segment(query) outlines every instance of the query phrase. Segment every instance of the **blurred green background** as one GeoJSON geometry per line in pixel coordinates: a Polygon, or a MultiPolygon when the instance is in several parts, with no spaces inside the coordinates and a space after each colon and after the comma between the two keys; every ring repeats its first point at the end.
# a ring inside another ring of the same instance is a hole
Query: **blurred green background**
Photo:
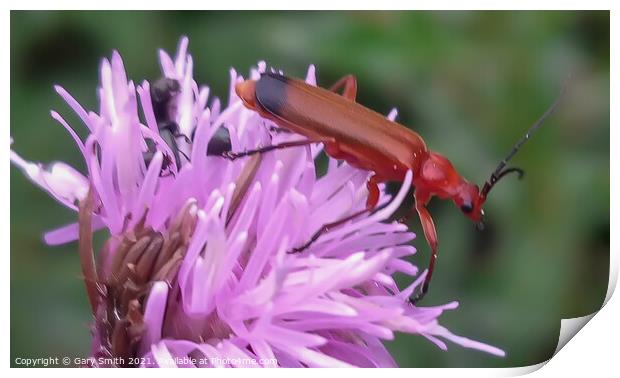
{"type": "MultiPolygon", "coordinates": [[[[500,367],[529,365],[549,359],[556,347],[561,319],[582,316],[600,309],[607,288],[609,265],[609,12],[11,12],[11,134],[15,141],[12,147],[27,159],[47,162],[60,159],[84,170],[79,153],[62,127],[49,118],[49,109],[59,110],[76,129],[82,129],[77,119],[53,90],[52,84],[62,84],[88,109],[98,109],[96,91],[100,58],[120,50],[130,78],[136,81],[158,78],[157,48],[173,53],[180,35],[189,35],[196,81],[209,84],[216,95],[227,98],[230,66],[244,73],[261,58],[293,76],[303,76],[309,63],[317,64],[319,84],[327,86],[348,72],[357,75],[359,86],[358,102],[383,113],[397,106],[400,122],[420,132],[430,147],[446,155],[467,179],[481,184],[524,131],[554,101],[565,79],[571,74],[570,92],[564,103],[513,162],[527,171],[524,181],[508,178],[495,188],[486,205],[488,229],[481,233],[449,203],[435,200],[431,205],[440,240],[440,255],[431,290],[422,304],[431,305],[459,299],[461,307],[442,316],[443,323],[456,333],[493,344],[507,351],[504,359],[451,345],[445,353],[421,337],[400,335],[388,345],[401,367],[500,367]]],[[[45,247],[40,234],[77,218],[28,182],[18,170],[11,167],[11,364],[16,357],[82,356],[88,353],[90,313],[83,287],[75,244],[58,247],[45,247]]],[[[426,266],[429,252],[415,216],[410,225],[417,234],[415,264],[426,266]]]]}

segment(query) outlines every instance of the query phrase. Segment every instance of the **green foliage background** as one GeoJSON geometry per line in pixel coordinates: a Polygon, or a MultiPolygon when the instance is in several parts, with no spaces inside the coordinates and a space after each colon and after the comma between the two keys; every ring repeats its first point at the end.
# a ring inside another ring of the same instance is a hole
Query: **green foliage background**
{"type": "MultiPolygon", "coordinates": [[[[27,159],[41,161],[65,160],[84,170],[79,153],[64,130],[49,117],[49,109],[59,110],[77,130],[84,129],[51,87],[58,82],[88,108],[97,109],[98,66],[101,58],[118,48],[133,81],[158,78],[157,48],[174,52],[180,35],[189,35],[196,81],[209,84],[215,94],[226,99],[230,66],[244,73],[261,58],[293,76],[303,76],[309,63],[317,64],[319,84],[328,85],[344,74],[353,73],[359,78],[359,102],[385,114],[394,106],[400,110],[399,121],[420,132],[431,148],[445,154],[468,180],[482,183],[528,126],[541,115],[557,95],[564,80],[572,74],[569,97],[513,162],[527,171],[525,180],[507,179],[495,188],[486,206],[488,229],[480,234],[451,204],[435,200],[431,206],[440,238],[440,257],[431,291],[424,301],[425,306],[459,299],[460,309],[445,314],[441,320],[454,332],[501,347],[509,354],[502,359],[450,345],[446,353],[420,337],[400,335],[388,345],[401,367],[498,367],[530,365],[548,359],[555,350],[561,319],[582,316],[600,308],[607,288],[609,261],[609,12],[523,12],[12,12],[11,17],[11,132],[14,149],[27,159]]],[[[89,352],[89,309],[83,287],[75,244],[47,248],[41,241],[41,232],[74,221],[76,215],[60,206],[28,182],[17,169],[11,168],[11,364],[16,357],[83,356],[89,352]]],[[[414,243],[420,252],[413,258],[420,267],[427,264],[428,250],[422,236],[414,243]]],[[[421,236],[419,223],[414,217],[410,226],[421,236]]]]}

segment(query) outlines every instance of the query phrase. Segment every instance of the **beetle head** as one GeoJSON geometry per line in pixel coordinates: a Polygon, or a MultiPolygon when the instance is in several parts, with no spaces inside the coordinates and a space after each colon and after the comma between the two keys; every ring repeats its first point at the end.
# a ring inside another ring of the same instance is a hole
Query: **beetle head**
{"type": "Polygon", "coordinates": [[[484,230],[484,212],[482,208],[488,194],[492,188],[501,178],[510,173],[518,173],[520,179],[525,173],[519,168],[507,168],[497,175],[493,175],[491,179],[483,186],[482,190],[476,185],[463,181],[457,190],[455,195],[453,196],[453,200],[457,207],[462,211],[464,215],[471,219],[479,230],[484,230]]]}
{"type": "Polygon", "coordinates": [[[485,200],[481,195],[478,186],[465,181],[464,180],[457,190],[453,198],[453,201],[463,214],[469,218],[475,223],[477,228],[480,230],[484,229],[484,213],[482,206],[485,200]]]}

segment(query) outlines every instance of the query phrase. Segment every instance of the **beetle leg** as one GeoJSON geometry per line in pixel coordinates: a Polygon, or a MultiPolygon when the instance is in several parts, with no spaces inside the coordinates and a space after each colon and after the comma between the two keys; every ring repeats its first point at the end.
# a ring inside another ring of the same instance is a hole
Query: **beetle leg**
{"type": "Polygon", "coordinates": [[[359,216],[372,210],[367,208],[344,218],[331,223],[325,224],[303,245],[295,248],[287,252],[287,253],[291,254],[295,253],[299,253],[303,251],[309,247],[323,234],[359,216]]]}
{"type": "Polygon", "coordinates": [[[289,130],[280,127],[274,126],[270,126],[269,128],[269,132],[280,133],[292,134],[293,132],[289,130]]]}
{"type": "Polygon", "coordinates": [[[379,201],[380,195],[378,184],[383,181],[382,179],[377,176],[377,174],[373,174],[368,180],[366,184],[368,189],[369,193],[367,198],[366,207],[371,212],[377,205],[379,201]]]}
{"type": "Polygon", "coordinates": [[[433,273],[437,257],[438,241],[436,230],[433,220],[429,212],[425,206],[428,201],[428,196],[424,195],[415,195],[415,207],[418,213],[423,229],[425,237],[431,249],[431,255],[427,274],[420,291],[416,296],[410,299],[412,304],[416,303],[424,297],[428,290],[433,273]]]}
{"type": "MultiPolygon", "coordinates": [[[[187,161],[190,161],[190,159],[188,155],[186,153],[179,149],[177,149],[178,154],[181,155],[187,159],[187,161]]],[[[179,159],[180,161],[180,158],[179,159]]]]}
{"type": "Polygon", "coordinates": [[[286,142],[274,145],[267,146],[252,150],[248,150],[240,152],[232,152],[228,151],[221,154],[220,156],[230,160],[235,160],[242,157],[250,156],[255,154],[259,154],[275,150],[280,149],[303,146],[316,143],[321,143],[321,141],[311,140],[302,140],[300,141],[296,141],[286,142]]]}
{"type": "Polygon", "coordinates": [[[352,101],[356,102],[357,87],[357,83],[356,79],[354,75],[346,75],[339,80],[333,85],[330,87],[330,91],[337,92],[339,89],[344,88],[343,91],[342,96],[352,101]]]}
{"type": "Polygon", "coordinates": [[[192,141],[188,136],[184,134],[179,131],[179,132],[172,135],[176,138],[183,138],[186,143],[191,144],[192,142],[192,141]]]}
{"type": "Polygon", "coordinates": [[[186,135],[180,131],[180,129],[178,125],[175,121],[165,121],[158,124],[158,128],[161,130],[166,130],[174,137],[178,139],[178,138],[182,138],[184,139],[186,143],[191,144],[192,140],[186,135]]]}
{"type": "MultiPolygon", "coordinates": [[[[375,209],[378,203],[380,192],[377,184],[383,181],[380,177],[375,174],[372,175],[367,182],[367,187],[369,191],[369,195],[367,200],[366,209],[357,212],[351,215],[337,221],[323,225],[305,244],[290,251],[287,253],[299,253],[306,249],[316,241],[322,234],[347,222],[359,216],[372,211],[375,209]]],[[[330,146],[333,148],[337,148],[337,143],[332,143],[325,146],[330,146]]]]}

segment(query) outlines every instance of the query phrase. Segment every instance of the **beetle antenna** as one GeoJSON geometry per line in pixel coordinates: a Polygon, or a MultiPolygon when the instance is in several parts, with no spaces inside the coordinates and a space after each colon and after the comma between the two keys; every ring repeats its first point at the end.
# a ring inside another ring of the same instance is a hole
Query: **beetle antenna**
{"type": "Polygon", "coordinates": [[[488,180],[485,183],[481,191],[481,197],[485,198],[495,184],[503,177],[507,174],[513,172],[517,172],[520,178],[524,175],[524,171],[519,168],[505,168],[507,164],[516,154],[521,148],[542,125],[544,122],[555,110],[564,96],[566,90],[568,79],[563,85],[559,95],[556,99],[540,118],[529,128],[525,134],[513,147],[511,151],[499,164],[488,180]]]}

